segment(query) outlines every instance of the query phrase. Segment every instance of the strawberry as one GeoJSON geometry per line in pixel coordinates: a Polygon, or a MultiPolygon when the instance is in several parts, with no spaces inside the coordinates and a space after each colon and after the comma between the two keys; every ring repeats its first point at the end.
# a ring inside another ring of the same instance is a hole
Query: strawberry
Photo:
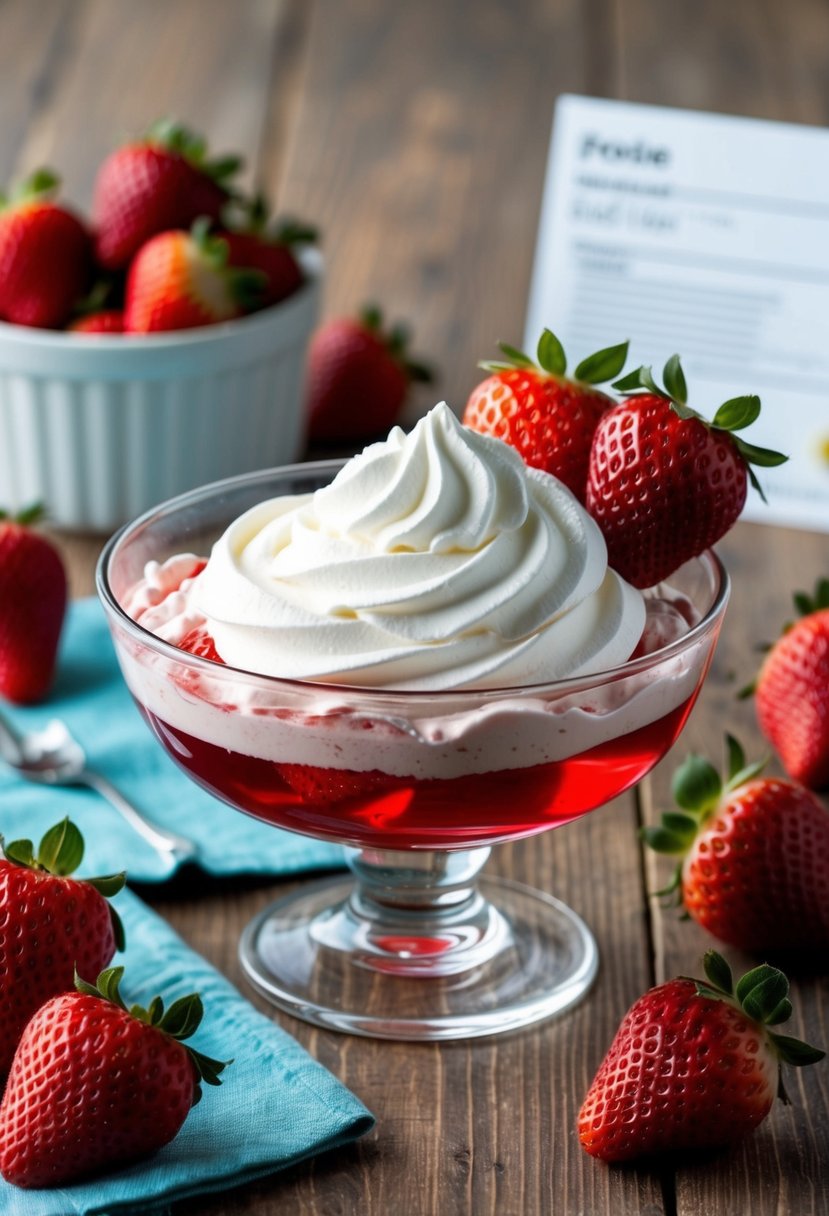
{"type": "Polygon", "coordinates": [[[262,306],[270,306],[290,296],[302,285],[304,278],[303,270],[295,254],[296,247],[317,241],[318,234],[315,228],[287,219],[275,225],[268,226],[268,203],[261,194],[242,206],[238,224],[221,233],[229,248],[228,264],[233,267],[258,269],[264,273],[266,280],[262,306]]]}
{"type": "Polygon", "coordinates": [[[545,329],[538,343],[536,363],[522,352],[504,343],[499,344],[508,362],[484,362],[479,365],[493,373],[474,389],[467,403],[463,417],[464,424],[479,432],[500,438],[518,450],[527,464],[555,475],[584,503],[590,448],[599,419],[616,401],[594,387],[620,374],[627,356],[628,342],[606,349],[582,361],[569,379],[565,374],[567,365],[563,346],[550,330],[545,329]]]}
{"type": "Polygon", "coordinates": [[[0,695],[20,704],[35,702],[45,696],[53,680],[57,653],[67,602],[67,578],[60,554],[51,542],[30,527],[43,513],[39,505],[11,517],[0,510],[0,695]]]}
{"type": "Polygon", "coordinates": [[[198,994],[176,1000],[166,1012],[159,996],[145,1009],[133,1004],[128,1011],[119,991],[123,967],[101,971],[95,987],[76,976],[76,991],[57,996],[43,1005],[28,1024],[17,1048],[0,1109],[0,1172],[7,1181],[25,1188],[58,1186],[89,1174],[112,1170],[152,1154],[175,1137],[201,1093],[200,1082],[218,1086],[225,1063],[211,1059],[183,1043],[197,1029],[204,1011],[198,994]]]}
{"type": "Polygon", "coordinates": [[[721,1147],[735,1143],[763,1121],[778,1095],[787,1101],[780,1079],[780,1061],[801,1067],[822,1059],[825,1052],[769,1029],[788,1019],[792,1011],[785,974],[765,964],[745,974],[734,989],[730,968],[722,957],[710,950],[703,959],[707,982],[680,977],[659,985],[640,997],[626,1014],[585,1098],[576,1123],[579,1139],[588,1153],[608,1162],[622,1162],[664,1151],[721,1147]]]}
{"type": "Polygon", "coordinates": [[[59,179],[48,170],[39,170],[2,200],[0,212],[0,318],[16,324],[46,328],[64,326],[76,300],[86,289],[92,263],[92,247],[91,238],[84,225],[72,212],[53,201],[59,185],[59,179]]]}
{"type": "Polygon", "coordinates": [[[144,243],[160,232],[189,227],[201,215],[217,221],[229,197],[227,181],[239,169],[241,162],[236,156],[207,161],[205,140],[186,128],[169,120],[163,120],[153,126],[144,138],[116,149],[101,165],[94,184],[93,215],[96,231],[96,257],[100,265],[111,270],[125,268],[144,243]]]}
{"type": "Polygon", "coordinates": [[[814,791],[829,789],[829,578],[819,582],[814,598],[798,592],[794,600],[803,618],[789,627],[769,651],[757,677],[755,688],[755,707],[760,728],[775,748],[788,774],[814,791]]]}
{"type": "Polygon", "coordinates": [[[124,935],[119,916],[106,899],[122,888],[125,873],[81,880],[69,877],[81,863],[84,850],[83,836],[72,822],[65,819],[45,833],[35,856],[31,840],[20,840],[7,845],[0,839],[4,855],[0,860],[0,1075],[5,1075],[26,1022],[48,998],[72,989],[75,967],[94,975],[110,962],[116,949],[124,949],[124,935]]]}
{"type": "Polygon", "coordinates": [[[209,234],[209,220],[202,218],[195,222],[190,232],[178,230],[160,233],[146,243],[132,261],[127,280],[124,319],[125,333],[140,333],[184,329],[203,326],[235,318],[254,306],[263,288],[264,277],[260,271],[231,269],[227,264],[228,248],[224,239],[209,234]]]}
{"type": "Polygon", "coordinates": [[[108,309],[89,313],[73,321],[68,327],[68,332],[84,334],[124,333],[124,312],[120,309],[108,309]]]}
{"type": "Polygon", "coordinates": [[[364,308],[358,319],[335,318],[321,325],[312,337],[308,357],[307,409],[310,439],[314,441],[346,441],[368,438],[386,433],[394,423],[404,402],[410,380],[428,382],[433,374],[424,364],[409,360],[406,355],[408,334],[404,326],[396,326],[388,333],[383,332],[381,312],[375,305],[364,308]]]}
{"type": "Polygon", "coordinates": [[[378,770],[360,772],[297,764],[282,763],[278,767],[280,776],[303,801],[320,806],[329,806],[351,798],[379,796],[402,784],[406,780],[393,777],[378,770]]]}
{"type": "Polygon", "coordinates": [[[681,810],[665,814],[660,825],[643,829],[642,836],[653,849],[681,857],[671,884],[661,894],[676,892],[687,913],[713,935],[744,951],[768,953],[783,951],[829,950],[829,814],[809,792],[787,781],[759,777],[765,761],[747,766],[739,742],[727,735],[729,763],[725,786],[715,768],[704,758],[692,755],[674,774],[673,791],[681,810]]]}
{"type": "Polygon", "coordinates": [[[193,628],[178,643],[179,648],[199,657],[209,659],[215,662],[224,663],[217,651],[213,638],[202,628],[193,628]]]}
{"type": "Polygon", "coordinates": [[[749,479],[764,498],[750,465],[771,466],[785,462],[786,456],[748,443],[733,433],[750,425],[760,415],[760,399],[754,395],[731,399],[720,406],[710,424],[687,405],[687,385],[676,354],[664,366],[664,390],[656,384],[649,368],[641,368],[613,384],[613,388],[630,395],[626,401],[603,415],[596,429],[590,454],[586,506],[599,525],[607,541],[609,565],[637,588],[647,588],[670,576],[681,564],[713,545],[733,526],[743,509],[749,479]]]}

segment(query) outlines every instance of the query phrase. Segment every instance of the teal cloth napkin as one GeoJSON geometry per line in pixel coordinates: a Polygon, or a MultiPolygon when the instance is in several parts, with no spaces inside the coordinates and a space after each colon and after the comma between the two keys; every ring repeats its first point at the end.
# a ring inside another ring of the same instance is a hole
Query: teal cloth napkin
{"type": "MultiPolygon", "coordinates": [[[[152,819],[193,839],[198,846],[197,864],[211,874],[259,873],[280,875],[343,865],[343,850],[337,846],[276,829],[235,811],[202,790],[171,761],[140,716],[121,676],[102,608],[95,598],[70,604],[54,691],[45,703],[23,710],[3,704],[2,712],[20,730],[44,727],[51,718],[63,718],[86,752],[89,766],[103,773],[152,819]]],[[[98,793],[80,787],[56,788],[34,785],[19,778],[0,761],[0,831],[9,841],[22,837],[38,840],[49,825],[69,814],[86,838],[85,873],[101,873],[126,868],[132,881],[153,882],[169,879],[178,866],[174,860],[160,858],[98,793]]]]}
{"type": "Polygon", "coordinates": [[[189,947],[133,893],[125,889],[114,901],[126,926],[127,950],[113,961],[126,967],[121,993],[127,1002],[146,1004],[157,993],[168,1003],[195,990],[201,993],[205,1008],[204,1022],[192,1039],[193,1046],[214,1058],[235,1061],[223,1072],[221,1088],[203,1086],[203,1098],[191,1111],[179,1135],[152,1158],[108,1175],[56,1189],[22,1190],[0,1180],[0,1212],[5,1216],[100,1216],[153,1209],[199,1193],[227,1189],[270,1174],[313,1155],[350,1142],[370,1130],[375,1120],[361,1102],[283,1030],[255,1010],[230,983],[189,947]]]}

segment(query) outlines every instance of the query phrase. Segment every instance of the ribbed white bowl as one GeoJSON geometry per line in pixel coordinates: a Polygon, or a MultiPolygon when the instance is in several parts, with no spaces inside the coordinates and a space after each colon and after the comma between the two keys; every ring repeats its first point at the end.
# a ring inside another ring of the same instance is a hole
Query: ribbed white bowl
{"type": "Polygon", "coordinates": [[[320,255],[311,250],[302,256],[307,279],[300,291],[282,303],[245,318],[210,327],[148,336],[75,336],[0,323],[0,506],[15,510],[39,500],[46,505],[50,521],[62,527],[107,532],[159,502],[206,482],[296,460],[304,444],[303,391],[307,343],[318,317],[322,270],[320,255]]]}

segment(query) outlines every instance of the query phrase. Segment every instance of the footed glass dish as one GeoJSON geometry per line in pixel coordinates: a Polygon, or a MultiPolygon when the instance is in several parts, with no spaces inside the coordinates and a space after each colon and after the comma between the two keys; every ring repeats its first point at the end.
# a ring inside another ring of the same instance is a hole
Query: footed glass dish
{"type": "Polygon", "coordinates": [[[561,1012],[583,998],[595,977],[598,959],[594,938],[579,916],[552,896],[509,881],[480,875],[492,846],[566,824],[608,801],[640,780],[672,746],[692,709],[710,663],[728,598],[728,577],[716,556],[708,552],[678,570],[669,587],[646,593],[651,600],[666,595],[693,607],[692,624],[685,635],[662,648],[597,675],[519,687],[432,692],[385,691],[264,676],[187,653],[133,621],[124,606],[148,563],[186,552],[206,555],[230,522],[263,499],[310,492],[332,480],[341,464],[323,461],[232,478],[177,497],[126,526],[109,541],[99,562],[98,585],[126,683],[159,743],[191,778],[237,810],[279,827],[345,845],[350,874],[311,883],[266,910],[243,932],[241,960],[251,982],[283,1009],[307,1021],[342,1031],[390,1039],[443,1040],[510,1031],[561,1012]]]}

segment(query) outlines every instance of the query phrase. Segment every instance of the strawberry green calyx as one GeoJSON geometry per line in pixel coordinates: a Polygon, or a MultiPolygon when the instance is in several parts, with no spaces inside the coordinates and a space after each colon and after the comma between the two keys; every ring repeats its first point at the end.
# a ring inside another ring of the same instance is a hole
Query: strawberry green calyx
{"type": "Polygon", "coordinates": [[[169,117],[164,117],[152,124],[145,136],[146,142],[163,148],[184,158],[195,168],[218,183],[224,185],[227,180],[238,172],[243,163],[242,158],[234,155],[217,158],[211,160],[207,160],[207,142],[202,136],[180,123],[169,117]]]}
{"type": "Polygon", "coordinates": [[[434,369],[428,364],[422,361],[413,359],[408,355],[408,346],[410,339],[410,331],[406,325],[399,322],[386,331],[382,311],[378,304],[370,303],[363,306],[359,313],[359,320],[364,329],[374,335],[386,348],[405,373],[408,380],[423,383],[433,383],[435,376],[434,369]]]}
{"type": "Polygon", "coordinates": [[[263,271],[252,268],[237,268],[228,265],[229,246],[219,233],[213,231],[213,222],[208,216],[201,216],[192,223],[190,236],[203,260],[214,270],[221,274],[227,285],[233,300],[245,312],[252,311],[262,303],[267,285],[267,278],[263,271]]]}
{"type": "MultiPolygon", "coordinates": [[[[691,753],[675,772],[672,781],[672,793],[680,810],[663,813],[659,825],[642,827],[640,838],[654,851],[683,858],[702,829],[716,813],[724,798],[739,787],[758,776],[768,762],[768,758],[747,765],[742,745],[731,735],[726,734],[727,776],[725,783],[716,769],[706,758],[691,753]]],[[[660,895],[677,895],[677,902],[681,904],[681,859],[670,883],[655,894],[660,895]]]]}
{"type": "MultiPolygon", "coordinates": [[[[6,860],[29,869],[58,877],[68,877],[75,873],[82,861],[85,849],[83,836],[75,824],[67,817],[47,830],[41,840],[36,854],[31,840],[23,839],[6,844],[0,834],[0,848],[6,860]]],[[[109,875],[79,879],[93,888],[107,900],[119,892],[126,883],[126,871],[109,875]]],[[[120,950],[125,949],[125,931],[120,917],[112,905],[108,905],[116,946],[120,950]]]]}
{"type": "Polygon", "coordinates": [[[319,241],[319,230],[313,225],[292,217],[285,217],[272,222],[270,205],[264,193],[260,191],[250,197],[236,195],[231,198],[222,213],[222,221],[233,232],[255,236],[266,242],[294,247],[312,244],[319,241]]]}
{"type": "MultiPolygon", "coordinates": [[[[499,342],[499,348],[507,357],[507,361],[481,361],[478,366],[492,373],[523,368],[546,373],[551,376],[560,378],[565,376],[567,369],[567,359],[561,342],[551,330],[544,328],[538,343],[535,361],[519,349],[504,342],[499,342]]],[[[629,342],[625,342],[599,351],[581,361],[572,373],[572,380],[595,386],[611,380],[622,372],[627,357],[629,342]]]]}
{"type": "MultiPolygon", "coordinates": [[[[768,1028],[786,1021],[791,1017],[793,1010],[789,994],[789,981],[782,971],[767,964],[762,964],[745,973],[735,985],[730,966],[717,951],[709,950],[702,960],[707,981],[694,980],[698,995],[712,999],[726,1001],[764,1029],[766,1037],[779,1060],[795,1067],[803,1067],[820,1061],[827,1053],[795,1038],[772,1031],[768,1028]]],[[[778,1082],[778,1096],[785,1104],[789,1102],[781,1078],[778,1082]]]]}
{"type": "Polygon", "coordinates": [[[37,502],[15,513],[10,512],[0,508],[0,521],[10,522],[26,527],[43,521],[47,513],[44,503],[37,502]]]}
{"type": "Polygon", "coordinates": [[[829,578],[822,578],[817,581],[813,596],[801,591],[793,593],[793,600],[799,616],[808,616],[815,612],[829,608],[829,578]]]}
{"type": "Polygon", "coordinates": [[[761,399],[754,394],[732,398],[720,405],[711,421],[687,405],[688,390],[679,355],[675,354],[668,359],[663,370],[663,388],[654,379],[651,368],[643,366],[614,382],[612,388],[626,396],[634,396],[642,393],[658,396],[664,399],[682,420],[695,419],[710,430],[725,432],[729,435],[745,463],[751,483],[763,501],[767,500],[751,466],[774,467],[786,462],[789,456],[749,443],[735,433],[751,425],[761,413],[761,399]]]}
{"type": "Polygon", "coordinates": [[[55,172],[47,168],[40,168],[12,187],[9,192],[0,194],[0,210],[31,202],[45,202],[52,201],[56,196],[60,187],[61,179],[55,172]]]}
{"type": "Polygon", "coordinates": [[[192,1063],[196,1076],[193,1106],[201,1099],[201,1082],[214,1086],[221,1085],[220,1074],[233,1060],[219,1061],[205,1055],[185,1042],[198,1028],[203,1018],[204,1006],[197,992],[178,999],[165,1010],[161,996],[154,997],[146,1008],[136,1004],[127,1007],[120,992],[120,984],[124,974],[124,967],[120,966],[106,969],[100,973],[95,984],[91,984],[75,973],[75,987],[79,993],[108,1001],[144,1024],[156,1028],[183,1045],[192,1063]]]}

